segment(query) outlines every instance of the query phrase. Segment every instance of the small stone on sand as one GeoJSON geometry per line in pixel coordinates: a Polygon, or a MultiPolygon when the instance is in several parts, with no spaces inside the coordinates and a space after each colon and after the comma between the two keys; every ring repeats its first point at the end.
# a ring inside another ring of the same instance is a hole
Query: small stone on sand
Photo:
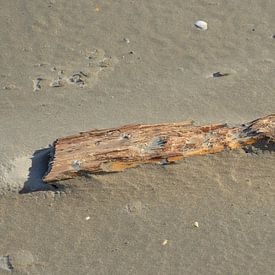
{"type": "Polygon", "coordinates": [[[84,219],[87,221],[90,220],[90,216],[88,216],[84,219]]]}
{"type": "Polygon", "coordinates": [[[198,227],[197,228],[199,227],[199,223],[197,221],[195,222],[194,223],[194,227],[198,227]]]}

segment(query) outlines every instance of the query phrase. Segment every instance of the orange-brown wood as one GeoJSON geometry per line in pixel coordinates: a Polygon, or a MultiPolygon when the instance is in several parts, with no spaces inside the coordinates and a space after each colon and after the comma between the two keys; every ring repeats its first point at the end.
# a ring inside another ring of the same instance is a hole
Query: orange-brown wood
{"type": "Polygon", "coordinates": [[[43,180],[46,182],[50,182],[72,178],[83,173],[114,172],[120,171],[143,164],[150,163],[157,163],[164,164],[178,161],[184,158],[198,155],[211,154],[219,152],[227,149],[235,149],[240,148],[264,138],[268,138],[274,142],[275,136],[275,115],[273,114],[242,125],[237,127],[228,127],[224,124],[214,124],[202,126],[194,126],[191,121],[150,125],[128,125],[117,128],[98,130],[94,130],[63,138],[57,139],[54,143],[54,147],[53,158],[49,164],[49,170],[43,180]]]}

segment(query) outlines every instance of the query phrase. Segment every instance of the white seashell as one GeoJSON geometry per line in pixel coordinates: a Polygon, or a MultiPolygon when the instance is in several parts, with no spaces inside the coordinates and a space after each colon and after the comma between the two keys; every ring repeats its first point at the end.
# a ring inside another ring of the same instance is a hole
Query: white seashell
{"type": "Polygon", "coordinates": [[[198,28],[202,30],[207,30],[208,26],[207,22],[201,20],[197,20],[199,21],[196,21],[194,25],[198,28]]]}
{"type": "Polygon", "coordinates": [[[165,246],[168,242],[168,240],[166,238],[164,241],[163,239],[162,245],[165,246]]]}

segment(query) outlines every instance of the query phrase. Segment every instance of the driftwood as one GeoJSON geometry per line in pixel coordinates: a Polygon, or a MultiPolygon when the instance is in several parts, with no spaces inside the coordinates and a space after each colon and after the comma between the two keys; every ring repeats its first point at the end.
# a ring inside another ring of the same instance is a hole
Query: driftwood
{"type": "Polygon", "coordinates": [[[63,138],[57,139],[54,143],[53,150],[54,148],[53,157],[49,164],[49,170],[43,180],[46,182],[68,179],[84,173],[113,172],[125,170],[124,169],[148,163],[156,163],[165,164],[177,161],[187,157],[200,155],[217,153],[226,149],[237,149],[256,142],[262,139],[267,139],[274,142],[275,138],[275,114],[267,116],[237,127],[229,127],[225,124],[214,124],[202,126],[194,126],[191,121],[150,125],[129,125],[118,128],[114,128],[101,130],[94,130],[63,138]]]}

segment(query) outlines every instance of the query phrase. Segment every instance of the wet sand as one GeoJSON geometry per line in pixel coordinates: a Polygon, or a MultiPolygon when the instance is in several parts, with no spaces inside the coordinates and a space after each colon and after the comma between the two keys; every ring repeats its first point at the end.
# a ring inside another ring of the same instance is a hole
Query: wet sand
{"type": "Polygon", "coordinates": [[[274,1],[240,2],[207,0],[203,1],[108,1],[97,2],[85,0],[69,3],[65,1],[25,1],[5,1],[1,4],[0,105],[0,231],[2,238],[0,246],[0,271],[10,274],[11,265],[15,274],[267,274],[272,274],[275,268],[271,249],[274,238],[274,148],[265,150],[254,148],[252,152],[236,151],[189,159],[171,166],[147,166],[116,174],[100,175],[67,181],[65,191],[56,190],[42,183],[41,177],[47,168],[46,149],[56,138],[91,129],[113,127],[131,123],[154,123],[194,119],[198,124],[227,122],[233,125],[255,119],[274,112],[274,45],[275,5],[274,1]],[[208,30],[198,30],[193,24],[200,19],[208,22],[208,30]],[[218,72],[228,75],[216,78],[218,72]],[[10,267],[6,261],[9,254],[10,267]]]}

